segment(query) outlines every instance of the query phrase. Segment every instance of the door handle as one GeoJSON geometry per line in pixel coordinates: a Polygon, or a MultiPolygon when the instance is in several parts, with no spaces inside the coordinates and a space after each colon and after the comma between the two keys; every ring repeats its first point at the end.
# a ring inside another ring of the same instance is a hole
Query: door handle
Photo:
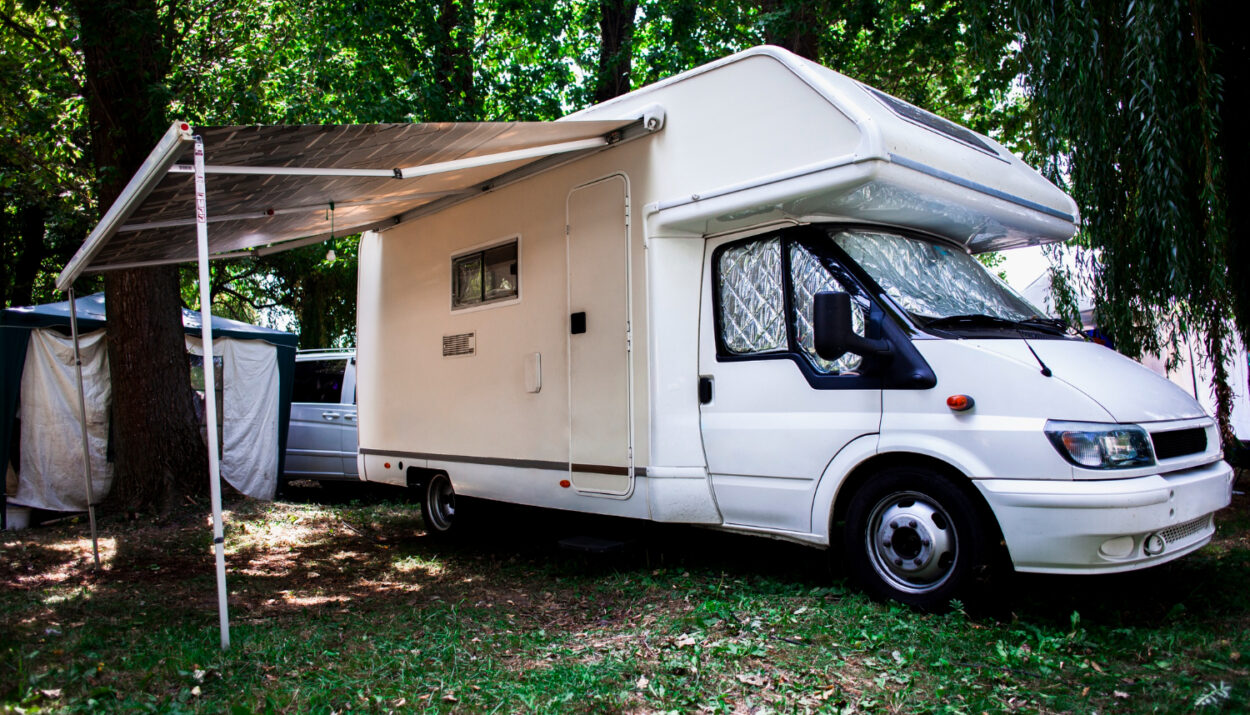
{"type": "Polygon", "coordinates": [[[333,420],[338,419],[342,416],[340,413],[330,412],[324,412],[320,414],[324,419],[329,420],[333,420]]]}
{"type": "Polygon", "coordinates": [[[354,421],[357,419],[357,415],[353,414],[343,414],[342,416],[345,421],[354,421]]]}
{"type": "Polygon", "coordinates": [[[710,376],[700,376],[698,386],[698,395],[700,404],[709,404],[713,398],[713,378],[710,376]]]}

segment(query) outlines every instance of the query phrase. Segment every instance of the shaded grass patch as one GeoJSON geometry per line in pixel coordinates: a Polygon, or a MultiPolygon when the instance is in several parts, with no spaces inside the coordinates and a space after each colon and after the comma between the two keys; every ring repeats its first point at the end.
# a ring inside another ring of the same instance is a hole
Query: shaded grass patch
{"type": "Polygon", "coordinates": [[[31,712],[552,712],[692,711],[951,712],[1229,712],[1250,710],[1250,678],[1242,655],[1249,646],[1246,594],[1250,593],[1249,506],[1244,495],[1222,516],[1214,544],[1187,558],[1149,571],[1108,577],[1013,576],[987,611],[921,614],[848,591],[817,550],[700,529],[616,521],[522,509],[489,509],[482,528],[459,543],[436,543],[425,534],[416,505],[381,492],[366,497],[274,503],[234,502],[226,522],[233,648],[219,651],[210,535],[202,512],[188,511],[160,523],[105,521],[106,567],[92,572],[81,524],[68,523],[1,537],[0,568],[0,707],[31,712]],[[578,533],[620,539],[631,546],[620,553],[591,555],[560,550],[559,540],[578,533]]]}

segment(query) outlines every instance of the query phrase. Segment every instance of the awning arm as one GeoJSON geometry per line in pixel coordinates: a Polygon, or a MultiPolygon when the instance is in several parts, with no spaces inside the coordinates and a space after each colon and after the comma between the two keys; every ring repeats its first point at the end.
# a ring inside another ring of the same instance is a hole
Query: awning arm
{"type": "MultiPolygon", "coordinates": [[[[543,145],[517,150],[404,168],[382,169],[357,169],[273,166],[206,165],[204,169],[205,174],[243,175],[310,176],[384,178],[409,179],[460,170],[607,146],[611,142],[608,137],[596,137],[588,139],[543,145]]],[[[170,173],[192,173],[195,167],[186,164],[173,164],[166,169],[170,173]]]]}
{"type": "MultiPolygon", "coordinates": [[[[394,169],[353,169],[301,167],[221,165],[205,165],[204,174],[241,175],[279,175],[302,176],[355,177],[372,178],[397,178],[394,169]]],[[[186,164],[175,164],[168,169],[168,173],[194,173],[194,166],[186,164]]]]}
{"type": "Polygon", "coordinates": [[[79,414],[84,466],[84,480],[95,570],[100,568],[97,530],[94,507],[95,503],[92,478],[91,459],[85,403],[85,395],[76,308],[76,296],[71,284],[68,294],[72,338],[79,402],[79,414]]]}
{"type": "Polygon", "coordinates": [[[611,143],[607,137],[596,137],[588,139],[538,146],[530,148],[411,167],[394,169],[395,178],[407,179],[501,163],[548,156],[556,154],[596,148],[606,146],[611,143]]]}
{"type": "Polygon", "coordinates": [[[55,288],[66,293],[80,274],[85,270],[97,253],[164,177],[185,145],[191,142],[193,137],[190,124],[183,122],[175,122],[170,127],[105,214],[79,250],[58,276],[55,288]]]}
{"type": "MultiPolygon", "coordinates": [[[[289,207],[270,208],[260,211],[209,216],[207,220],[211,223],[227,221],[267,219],[278,215],[297,214],[328,210],[330,203],[320,203],[289,207]]],[[[471,192],[463,190],[421,192],[374,199],[333,203],[337,209],[343,209],[364,206],[380,205],[425,199],[432,199],[471,192]]],[[[117,233],[125,233],[143,230],[191,226],[196,224],[196,218],[187,218],[135,224],[127,224],[118,228],[117,233]]]]}

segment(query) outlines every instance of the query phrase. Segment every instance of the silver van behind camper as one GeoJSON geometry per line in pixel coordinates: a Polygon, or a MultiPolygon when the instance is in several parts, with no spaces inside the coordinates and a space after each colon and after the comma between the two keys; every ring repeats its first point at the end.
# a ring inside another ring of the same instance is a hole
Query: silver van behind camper
{"type": "Polygon", "coordinates": [[[350,349],[299,351],[296,360],[284,473],[284,480],[306,479],[328,481],[355,481],[359,479],[356,457],[357,443],[356,370],[355,351],[350,349]]]}

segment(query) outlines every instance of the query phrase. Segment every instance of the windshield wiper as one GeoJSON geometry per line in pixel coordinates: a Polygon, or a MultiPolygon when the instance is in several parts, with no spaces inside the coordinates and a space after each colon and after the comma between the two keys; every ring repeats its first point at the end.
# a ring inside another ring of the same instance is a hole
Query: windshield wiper
{"type": "Polygon", "coordinates": [[[930,319],[925,322],[925,326],[938,329],[960,327],[1000,327],[1014,330],[1019,329],[1015,321],[985,314],[963,314],[930,319]]]}
{"type": "Polygon", "coordinates": [[[944,329],[964,327],[973,328],[1002,328],[1019,331],[1022,327],[1062,335],[1066,333],[1068,327],[1066,322],[1060,319],[1040,318],[1033,318],[1021,320],[1013,320],[985,314],[963,314],[931,319],[925,322],[925,327],[944,329]]]}
{"type": "Polygon", "coordinates": [[[1058,334],[1062,335],[1067,333],[1070,329],[1070,325],[1064,320],[1059,318],[1034,318],[1017,321],[1020,326],[1047,331],[1054,331],[1058,334]]]}

